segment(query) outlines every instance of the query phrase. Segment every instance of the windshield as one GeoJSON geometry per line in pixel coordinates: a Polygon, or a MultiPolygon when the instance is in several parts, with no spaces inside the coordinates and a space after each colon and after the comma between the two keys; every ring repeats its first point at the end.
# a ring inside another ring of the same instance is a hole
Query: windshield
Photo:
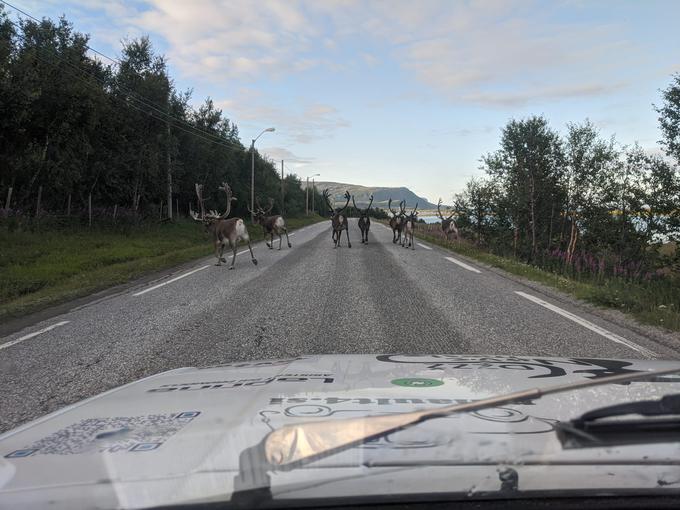
{"type": "Polygon", "coordinates": [[[364,2],[160,0],[101,2],[0,0],[0,506],[139,508],[224,501],[240,504],[351,502],[413,501],[445,494],[444,499],[524,497],[676,496],[680,486],[680,374],[680,199],[680,36],[676,28],[680,5],[671,0],[648,3],[377,1],[364,2]]]}

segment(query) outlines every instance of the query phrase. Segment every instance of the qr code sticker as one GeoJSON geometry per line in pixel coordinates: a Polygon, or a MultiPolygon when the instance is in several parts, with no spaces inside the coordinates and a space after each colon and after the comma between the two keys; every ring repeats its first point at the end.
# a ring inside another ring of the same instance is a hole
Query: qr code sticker
{"type": "Polygon", "coordinates": [[[91,453],[146,452],[155,450],[199,415],[200,411],[186,411],[172,414],[156,414],[126,417],[92,418],[82,420],[41,439],[28,446],[5,455],[5,458],[23,458],[36,455],[67,455],[91,453]]]}

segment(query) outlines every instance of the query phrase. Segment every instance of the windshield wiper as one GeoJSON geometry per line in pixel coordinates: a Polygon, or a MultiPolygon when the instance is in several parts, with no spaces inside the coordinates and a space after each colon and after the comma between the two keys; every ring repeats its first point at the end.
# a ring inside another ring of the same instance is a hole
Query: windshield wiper
{"type": "Polygon", "coordinates": [[[565,448],[576,448],[646,443],[661,443],[673,440],[677,441],[680,437],[680,394],[669,394],[658,400],[648,400],[612,405],[590,411],[575,419],[557,424],[558,436],[565,448]],[[625,416],[629,418],[617,419],[625,416]],[[632,415],[642,416],[636,418],[632,415]]]}
{"type": "Polygon", "coordinates": [[[235,491],[232,497],[232,503],[248,505],[271,497],[268,471],[288,471],[343,451],[366,442],[431,419],[443,417],[456,413],[476,411],[507,404],[531,401],[546,395],[571,391],[601,385],[630,382],[680,372],[680,366],[669,369],[643,371],[610,376],[541,388],[535,388],[465,403],[406,413],[309,422],[284,426],[271,432],[259,443],[243,451],[240,456],[239,474],[235,479],[235,491]]]}

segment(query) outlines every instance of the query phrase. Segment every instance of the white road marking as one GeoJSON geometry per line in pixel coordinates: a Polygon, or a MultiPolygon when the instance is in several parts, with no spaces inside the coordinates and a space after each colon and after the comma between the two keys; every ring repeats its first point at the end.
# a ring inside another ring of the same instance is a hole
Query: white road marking
{"type": "Polygon", "coordinates": [[[466,269],[472,272],[479,273],[481,273],[481,271],[452,257],[445,257],[445,259],[466,269]]]}
{"type": "Polygon", "coordinates": [[[210,267],[210,265],[206,265],[188,272],[166,281],[148,288],[142,291],[132,294],[136,297],[164,286],[191,275],[192,274],[210,267]]]}
{"type": "Polygon", "coordinates": [[[515,291],[515,293],[558,314],[563,316],[600,335],[608,339],[632,349],[649,358],[653,358],[657,355],[652,351],[605,329],[568,311],[556,306],[537,297],[520,291],[515,291]]]}
{"type": "Polygon", "coordinates": [[[69,323],[71,321],[62,321],[30,334],[24,336],[9,342],[0,345],[0,350],[7,348],[34,337],[69,323]]]}
{"type": "Polygon", "coordinates": [[[432,250],[432,248],[426,245],[419,243],[417,243],[417,245],[427,250],[432,250]]]}
{"type": "MultiPolygon", "coordinates": [[[[210,267],[210,265],[206,265],[199,268],[193,270],[181,275],[144,290],[133,294],[136,297],[164,286],[191,275],[206,268],[210,267]]],[[[244,250],[237,253],[237,256],[248,252],[248,250],[244,250]]],[[[295,235],[295,231],[289,235],[289,237],[295,235]]]]}

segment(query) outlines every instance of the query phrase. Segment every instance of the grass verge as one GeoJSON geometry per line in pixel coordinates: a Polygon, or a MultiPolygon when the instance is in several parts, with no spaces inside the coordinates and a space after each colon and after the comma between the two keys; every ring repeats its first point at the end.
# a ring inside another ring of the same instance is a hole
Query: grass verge
{"type": "Polygon", "coordinates": [[[518,276],[549,286],[595,305],[618,310],[630,314],[642,323],[662,327],[675,331],[680,331],[680,283],[672,278],[646,282],[631,282],[619,279],[607,279],[603,281],[576,280],[511,259],[492,254],[467,243],[452,241],[448,242],[440,237],[420,232],[416,236],[423,240],[518,276]]]}
{"type": "MultiPolygon", "coordinates": [[[[80,228],[29,232],[10,232],[0,227],[0,322],[130,281],[151,272],[169,268],[200,257],[211,255],[213,251],[208,235],[201,226],[190,220],[181,220],[175,223],[146,225],[124,230],[80,228]]],[[[289,231],[323,220],[318,216],[287,219],[289,231]]],[[[263,240],[262,228],[258,225],[247,225],[253,241],[263,240]]]]}

